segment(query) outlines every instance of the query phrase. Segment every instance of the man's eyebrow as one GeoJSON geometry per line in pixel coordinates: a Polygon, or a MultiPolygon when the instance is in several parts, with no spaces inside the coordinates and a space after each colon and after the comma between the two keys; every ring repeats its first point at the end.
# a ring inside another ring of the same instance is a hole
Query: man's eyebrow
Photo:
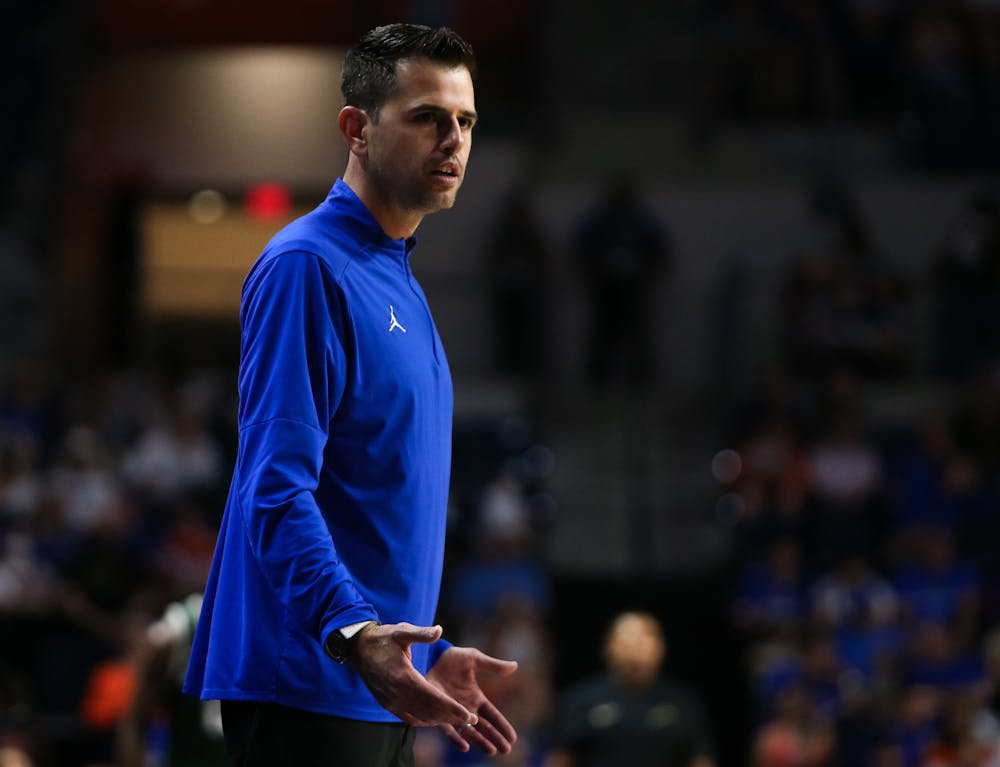
{"type": "MultiPolygon", "coordinates": [[[[431,103],[425,103],[410,107],[407,111],[411,113],[430,111],[438,113],[447,113],[450,111],[439,105],[431,103]]],[[[458,114],[474,121],[478,120],[478,113],[472,110],[460,110],[458,114]]]]}

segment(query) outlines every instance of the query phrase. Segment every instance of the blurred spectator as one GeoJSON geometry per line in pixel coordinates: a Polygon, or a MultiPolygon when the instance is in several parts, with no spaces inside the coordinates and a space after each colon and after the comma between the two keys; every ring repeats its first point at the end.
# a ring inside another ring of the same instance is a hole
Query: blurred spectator
{"type": "Polygon", "coordinates": [[[710,4],[706,27],[707,37],[705,49],[711,53],[707,68],[707,79],[701,106],[704,133],[697,138],[704,139],[717,129],[717,121],[729,119],[743,119],[754,116],[759,100],[756,91],[767,83],[757,73],[757,64],[769,43],[767,26],[754,0],[720,0],[710,4]]]}
{"type": "Polygon", "coordinates": [[[709,767],[715,763],[707,722],[699,701],[693,693],[659,676],[666,653],[666,644],[658,621],[650,614],[630,612],[618,616],[612,624],[605,643],[607,672],[579,683],[568,691],[559,706],[556,740],[558,746],[549,763],[550,767],[630,767],[634,765],[665,767],[709,767]]]}
{"type": "Polygon", "coordinates": [[[549,247],[543,231],[536,218],[526,189],[518,187],[509,192],[504,199],[486,245],[488,264],[487,273],[492,312],[492,327],[494,339],[495,370],[503,375],[535,377],[541,374],[547,351],[547,300],[549,296],[549,247]]]}
{"type": "Polygon", "coordinates": [[[912,628],[924,625],[937,625],[954,634],[960,649],[973,648],[980,629],[980,576],[975,566],[956,555],[954,537],[949,531],[935,528],[925,528],[914,535],[908,558],[895,575],[894,580],[900,599],[902,617],[906,625],[912,628]]]}
{"type": "Polygon", "coordinates": [[[735,597],[734,618],[736,624],[747,638],[759,641],[793,637],[798,627],[802,624],[808,613],[806,581],[802,572],[801,549],[794,539],[782,537],[776,539],[770,544],[767,556],[764,560],[750,564],[742,573],[735,597]]]}
{"type": "Polygon", "coordinates": [[[145,555],[146,551],[136,541],[136,521],[132,515],[123,511],[103,520],[101,525],[94,528],[78,539],[67,559],[58,565],[58,572],[66,587],[78,592],[97,607],[116,615],[122,613],[141,589],[154,587],[153,571],[145,555]]]}
{"type": "Polygon", "coordinates": [[[1000,717],[1000,626],[994,626],[985,635],[983,641],[983,658],[986,671],[990,681],[990,691],[989,706],[1000,717]]]}
{"type": "Polygon", "coordinates": [[[906,111],[901,116],[900,135],[916,161],[929,167],[950,169],[970,167],[980,160],[976,122],[981,117],[977,89],[974,41],[971,35],[971,19],[966,12],[965,4],[951,0],[920,0],[910,14],[905,27],[901,81],[906,111]]]}
{"type": "Polygon", "coordinates": [[[140,491],[157,503],[168,503],[187,493],[212,489],[218,482],[221,469],[220,452],[205,425],[203,413],[194,398],[179,392],[169,411],[166,422],[147,429],[123,458],[124,476],[140,491]]]}
{"type": "Polygon", "coordinates": [[[847,681],[849,680],[837,651],[837,646],[832,634],[823,630],[808,632],[801,642],[801,679],[819,717],[824,721],[835,722],[841,715],[846,705],[854,702],[851,697],[857,695],[858,690],[850,687],[847,681]]]}
{"type": "Polygon", "coordinates": [[[44,497],[45,485],[41,470],[41,445],[32,439],[13,439],[8,444],[5,450],[0,446],[0,523],[17,521],[29,524],[33,522],[44,497]]]}
{"type": "Polygon", "coordinates": [[[5,745],[0,748],[0,767],[33,767],[33,763],[27,752],[17,746],[5,745]]]}
{"type": "Polygon", "coordinates": [[[502,467],[484,488],[476,519],[476,549],[473,557],[456,565],[456,575],[450,579],[447,606],[465,623],[472,624],[495,615],[503,601],[517,598],[539,614],[547,612],[551,599],[549,579],[543,563],[534,553],[534,532],[529,518],[523,482],[509,467],[502,467]]]}
{"type": "Polygon", "coordinates": [[[924,417],[917,427],[915,437],[906,437],[888,461],[888,477],[893,495],[893,534],[896,543],[905,545],[905,540],[912,531],[928,527],[936,527],[957,533],[964,521],[979,516],[974,507],[985,501],[979,484],[977,468],[971,458],[959,449],[950,419],[946,413],[934,412],[924,417]]]}
{"type": "Polygon", "coordinates": [[[843,689],[843,670],[832,636],[824,630],[802,632],[801,637],[785,646],[785,654],[771,656],[754,669],[754,690],[756,701],[756,719],[761,724],[773,718],[780,708],[780,698],[792,686],[801,686],[816,714],[824,721],[833,723],[839,714],[846,693],[853,691],[843,689]]]}
{"type": "Polygon", "coordinates": [[[978,707],[974,698],[967,695],[956,695],[948,698],[945,703],[941,725],[935,738],[929,745],[922,761],[923,767],[994,767],[1000,760],[1000,725],[989,712],[978,707]]]}
{"type": "Polygon", "coordinates": [[[810,510],[809,532],[806,548],[813,567],[822,570],[830,569],[846,554],[860,551],[877,561],[885,531],[886,515],[884,492],[882,458],[875,446],[862,431],[860,416],[853,405],[837,405],[830,414],[825,432],[812,447],[809,458],[814,502],[810,510]]]}
{"type": "Polygon", "coordinates": [[[916,625],[909,635],[901,672],[904,685],[930,688],[943,695],[947,693],[980,694],[987,689],[986,670],[981,658],[963,647],[958,636],[948,625],[931,621],[925,621],[916,625]]]}
{"type": "Polygon", "coordinates": [[[867,217],[851,193],[835,185],[822,185],[811,193],[809,203],[816,230],[815,240],[793,263],[784,288],[784,329],[789,366],[799,375],[818,376],[838,368],[845,368],[863,376],[898,377],[909,366],[908,331],[909,296],[905,280],[878,260],[867,217]]]}
{"type": "Polygon", "coordinates": [[[774,713],[757,732],[752,747],[752,763],[754,767],[819,767],[835,764],[836,743],[835,730],[830,722],[819,716],[807,689],[801,679],[796,674],[789,674],[774,692],[774,713]]]}
{"type": "Polygon", "coordinates": [[[732,488],[743,502],[743,512],[737,523],[736,538],[742,561],[749,562],[763,558],[777,538],[787,538],[802,542],[804,533],[805,509],[811,486],[811,471],[808,458],[801,445],[799,436],[788,421],[778,420],[762,425],[740,445],[741,471],[732,488]]]}
{"type": "Polygon", "coordinates": [[[509,465],[500,468],[484,488],[478,513],[478,525],[480,537],[488,549],[519,550],[528,550],[532,541],[532,530],[525,495],[526,489],[520,475],[509,465]]]}
{"type": "Polygon", "coordinates": [[[151,762],[169,767],[221,767],[230,763],[224,742],[218,701],[201,701],[183,694],[181,690],[195,625],[201,606],[201,594],[192,594],[180,601],[171,603],[162,614],[139,638],[134,661],[135,691],[118,724],[116,767],[144,767],[151,762]]]}
{"type": "Polygon", "coordinates": [[[903,689],[900,693],[890,720],[886,727],[887,733],[881,748],[878,763],[879,767],[922,767],[924,755],[936,736],[940,720],[941,708],[940,696],[933,689],[919,686],[911,686],[903,689]]]}
{"type": "Polygon", "coordinates": [[[40,721],[49,723],[50,730],[43,730],[47,763],[63,767],[80,767],[110,764],[113,760],[115,728],[134,694],[136,680],[132,666],[133,641],[143,622],[143,612],[140,600],[131,598],[129,604],[119,609],[112,609],[93,603],[87,593],[64,581],[56,591],[58,610],[51,617],[55,619],[45,625],[40,637],[43,646],[37,649],[37,687],[40,721]]]}
{"type": "Polygon", "coordinates": [[[969,392],[963,396],[955,415],[954,426],[955,439],[960,450],[967,454],[973,459],[976,471],[987,477],[995,476],[1000,470],[1000,364],[971,378],[969,392]]]}
{"type": "Polygon", "coordinates": [[[901,27],[905,16],[905,3],[900,0],[839,0],[829,4],[833,24],[837,35],[841,65],[848,95],[848,114],[864,120],[887,118],[894,113],[893,97],[896,74],[899,68],[901,27]]]}
{"type": "Polygon", "coordinates": [[[529,604],[512,596],[502,602],[490,623],[490,633],[485,639],[485,646],[489,647],[491,654],[504,653],[503,657],[518,661],[518,674],[507,677],[494,677],[489,681],[496,696],[505,701],[511,720],[523,726],[518,731],[538,735],[544,725],[548,724],[552,713],[551,638],[543,622],[543,616],[529,604]]]}
{"type": "Polygon", "coordinates": [[[898,602],[895,591],[890,583],[875,572],[863,554],[856,552],[845,556],[831,573],[821,576],[813,587],[811,600],[813,614],[823,626],[834,630],[846,627],[855,627],[867,629],[877,629],[893,624],[897,618],[898,602]]]}
{"type": "Polygon", "coordinates": [[[583,274],[590,314],[586,348],[589,356],[587,370],[592,381],[605,382],[612,379],[638,383],[651,381],[657,372],[654,354],[657,338],[654,299],[658,291],[660,276],[669,263],[672,254],[666,230],[641,200],[635,179],[623,174],[609,181],[598,204],[586,212],[575,228],[572,246],[575,258],[583,274]]]}
{"type": "Polygon", "coordinates": [[[90,426],[79,425],[72,427],[61,441],[56,465],[50,475],[50,493],[70,533],[82,534],[98,528],[122,512],[125,501],[122,485],[116,475],[113,459],[101,435],[90,426]]]}
{"type": "Polygon", "coordinates": [[[952,379],[961,378],[986,365],[1000,353],[1000,302],[998,298],[998,282],[1000,278],[1000,201],[993,193],[979,192],[967,200],[955,221],[949,227],[942,242],[938,245],[932,267],[928,276],[934,302],[934,334],[930,350],[932,372],[952,379]]]}
{"type": "Polygon", "coordinates": [[[14,529],[8,531],[0,541],[2,548],[0,555],[0,612],[14,612],[37,613],[50,607],[53,584],[53,575],[47,566],[38,559],[34,550],[34,541],[25,529],[14,529]]]}
{"type": "Polygon", "coordinates": [[[764,371],[756,385],[746,394],[733,415],[731,427],[733,434],[732,438],[738,442],[753,439],[757,433],[776,426],[782,427],[799,440],[807,433],[809,424],[813,418],[816,401],[814,387],[794,378],[786,368],[770,367],[764,371]]]}
{"type": "Polygon", "coordinates": [[[40,365],[23,361],[13,369],[0,393],[0,447],[9,440],[24,441],[34,445],[43,452],[48,448],[53,424],[53,410],[45,374],[40,365]]]}
{"type": "Polygon", "coordinates": [[[819,578],[812,590],[813,618],[830,632],[840,664],[851,673],[858,693],[878,694],[892,684],[897,670],[896,661],[901,644],[901,638],[897,629],[898,599],[895,590],[888,581],[875,572],[862,553],[847,554],[832,572],[819,578]]]}
{"type": "Polygon", "coordinates": [[[977,69],[976,75],[980,102],[980,118],[978,122],[978,146],[983,165],[992,168],[1000,167],[1000,150],[993,139],[1000,131],[1000,8],[994,0],[968,0],[968,11],[972,18],[970,26],[975,42],[977,69]]]}
{"type": "Polygon", "coordinates": [[[190,593],[204,587],[207,580],[216,541],[216,530],[206,522],[207,514],[196,498],[186,497],[170,507],[168,514],[169,520],[156,553],[158,575],[170,582],[173,592],[190,593]]]}

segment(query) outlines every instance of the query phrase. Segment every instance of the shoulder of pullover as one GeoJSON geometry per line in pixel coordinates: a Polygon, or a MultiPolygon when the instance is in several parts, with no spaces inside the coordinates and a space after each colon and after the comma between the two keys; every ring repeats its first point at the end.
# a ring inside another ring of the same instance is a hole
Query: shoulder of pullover
{"type": "Polygon", "coordinates": [[[364,243],[353,236],[350,218],[339,214],[328,206],[320,206],[289,224],[276,234],[262,251],[259,261],[264,262],[285,253],[298,252],[312,253],[327,265],[335,276],[340,277],[350,264],[353,258],[360,256],[364,249],[364,243]]]}

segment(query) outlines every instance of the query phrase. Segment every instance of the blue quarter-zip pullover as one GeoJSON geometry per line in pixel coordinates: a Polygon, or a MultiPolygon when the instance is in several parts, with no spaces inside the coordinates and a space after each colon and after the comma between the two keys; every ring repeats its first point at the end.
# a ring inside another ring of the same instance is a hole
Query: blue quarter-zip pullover
{"type": "MultiPolygon", "coordinates": [[[[391,240],[350,188],[338,179],[325,202],[278,233],[261,254],[244,282],[241,311],[241,358],[239,376],[239,450],[191,657],[184,691],[206,698],[264,701],[366,721],[397,721],[377,703],[356,673],[326,656],[323,647],[329,633],[342,626],[369,619],[431,626],[435,615],[442,569],[450,469],[453,396],[449,369],[426,299],[410,270],[409,259],[415,240],[391,240]]],[[[413,664],[424,673],[448,644],[413,645],[413,664]]]]}

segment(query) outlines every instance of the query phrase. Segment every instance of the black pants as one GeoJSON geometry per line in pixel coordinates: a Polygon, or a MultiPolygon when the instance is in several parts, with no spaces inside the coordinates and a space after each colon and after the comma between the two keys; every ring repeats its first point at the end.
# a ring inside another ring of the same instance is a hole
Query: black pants
{"type": "Polygon", "coordinates": [[[366,722],[340,718],[269,703],[222,701],[221,712],[226,743],[235,767],[413,767],[414,728],[405,724],[366,722]]]}

